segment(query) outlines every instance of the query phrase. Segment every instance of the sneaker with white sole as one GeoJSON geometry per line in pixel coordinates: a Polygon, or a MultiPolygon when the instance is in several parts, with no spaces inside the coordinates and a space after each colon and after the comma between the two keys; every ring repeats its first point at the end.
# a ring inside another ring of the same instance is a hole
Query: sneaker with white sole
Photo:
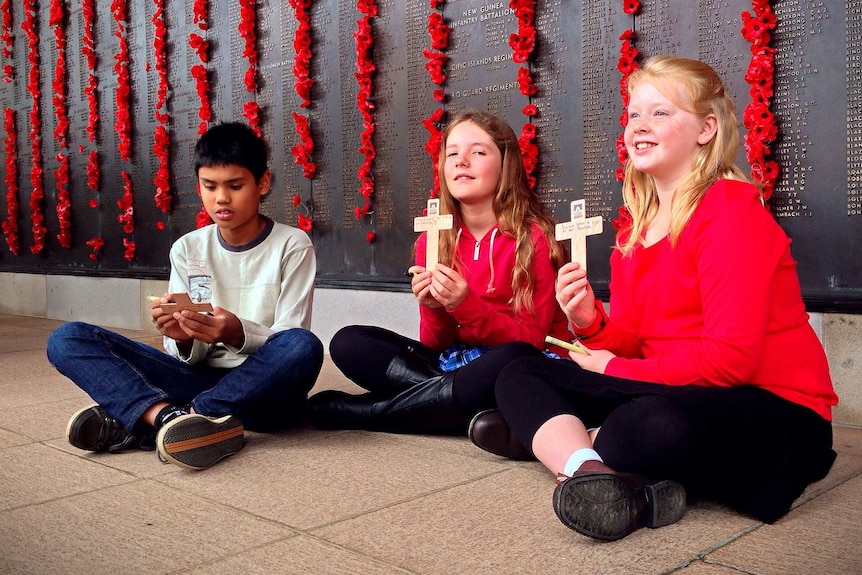
{"type": "Polygon", "coordinates": [[[99,404],[79,409],[70,419],[66,428],[66,437],[70,444],[79,449],[96,452],[102,452],[115,453],[125,449],[137,448],[153,450],[152,436],[139,438],[125,430],[121,423],[107,413],[99,404]]]}
{"type": "Polygon", "coordinates": [[[244,428],[240,419],[231,415],[213,418],[198,414],[186,414],[178,417],[164,424],[160,429],[156,438],[156,445],[160,456],[163,460],[188,469],[200,470],[208,468],[223,459],[240,451],[244,445],[244,428]]]}

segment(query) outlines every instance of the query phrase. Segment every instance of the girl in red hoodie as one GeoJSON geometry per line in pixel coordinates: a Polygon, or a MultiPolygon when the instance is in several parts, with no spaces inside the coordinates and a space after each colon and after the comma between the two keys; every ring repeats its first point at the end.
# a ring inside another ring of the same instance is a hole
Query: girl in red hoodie
{"type": "Polygon", "coordinates": [[[823,348],[808,321],[788,238],[764,206],[758,188],[748,182],[733,160],[740,145],[732,102],[713,69],[699,61],[658,56],[630,76],[625,144],[629,157],[622,189],[627,211],[611,258],[610,315],[595,297],[585,272],[574,263],[561,267],[556,284],[557,300],[591,354],[570,354],[572,362],[526,357],[510,364],[499,377],[496,392],[501,414],[486,413],[473,423],[472,438],[479,446],[505,456],[510,426],[514,436],[559,478],[553,501],[558,518],[573,530],[600,539],[618,539],[640,526],[657,527],[677,521],[684,511],[686,493],[717,500],[768,523],[782,516],[809,483],[825,476],[836,456],[832,449],[831,410],[836,401],[823,348]]]}
{"type": "Polygon", "coordinates": [[[495,406],[494,385],[499,371],[514,358],[545,348],[544,339],[548,334],[571,338],[565,318],[554,300],[555,273],[566,257],[554,237],[554,223],[529,187],[516,134],[503,120],[486,111],[467,111],[455,117],[445,131],[439,158],[440,214],[453,214],[453,228],[439,232],[440,262],[428,269],[425,264],[427,233],[421,234],[416,245],[416,265],[411,267],[412,289],[420,308],[419,342],[376,326],[348,326],[337,332],[330,342],[330,356],[345,375],[370,393],[358,396],[332,390],[319,393],[309,399],[309,416],[312,424],[326,428],[349,428],[408,433],[465,434],[473,414],[495,406]]]}

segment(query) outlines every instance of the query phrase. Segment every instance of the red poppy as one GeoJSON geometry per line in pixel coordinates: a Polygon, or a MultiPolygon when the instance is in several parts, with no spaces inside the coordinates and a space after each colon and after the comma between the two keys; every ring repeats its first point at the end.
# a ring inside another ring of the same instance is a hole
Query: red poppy
{"type": "Polygon", "coordinates": [[[208,30],[208,0],[193,0],[193,22],[202,30],[208,30]]]}
{"type": "Polygon", "coordinates": [[[134,215],[134,199],[132,191],[132,183],[127,171],[123,168],[121,175],[124,182],[124,192],[122,197],[116,202],[121,211],[118,216],[118,221],[123,224],[123,231],[128,234],[133,233],[135,228],[134,215]]]}
{"type": "Polygon", "coordinates": [[[8,108],[4,110],[4,125],[6,136],[4,140],[5,162],[5,174],[7,218],[1,223],[8,248],[14,255],[18,255],[19,251],[18,221],[19,206],[17,198],[18,189],[17,154],[17,135],[15,125],[15,113],[13,109],[8,108]]]}
{"type": "Polygon", "coordinates": [[[437,50],[445,50],[448,46],[451,30],[444,20],[442,14],[435,12],[431,12],[428,17],[428,31],[432,38],[431,47],[437,50]]]}
{"type": "Polygon", "coordinates": [[[308,233],[313,227],[313,223],[311,219],[306,215],[301,213],[297,213],[298,228],[308,233]]]}
{"type": "Polygon", "coordinates": [[[124,259],[130,262],[134,260],[136,252],[136,243],[128,238],[123,238],[124,252],[124,259]]]}
{"type": "Polygon", "coordinates": [[[631,227],[633,220],[630,212],[626,205],[621,205],[618,210],[618,218],[611,221],[612,226],[617,232],[624,231],[631,227]]]}
{"type": "Polygon", "coordinates": [[[92,252],[89,254],[89,258],[93,260],[98,260],[100,251],[104,245],[104,241],[99,237],[95,237],[85,242],[85,245],[91,248],[92,252]]]}
{"type": "Polygon", "coordinates": [[[87,180],[88,188],[95,191],[99,189],[100,175],[100,169],[98,161],[98,154],[95,150],[91,150],[88,155],[87,174],[87,180]]]}
{"type": "Polygon", "coordinates": [[[363,119],[363,130],[360,136],[360,145],[357,151],[364,156],[363,163],[357,171],[357,176],[361,181],[359,192],[364,197],[364,205],[354,211],[357,219],[369,212],[371,207],[371,198],[374,192],[374,182],[372,176],[372,168],[376,153],[373,135],[376,130],[373,114],[375,107],[373,101],[373,74],[377,70],[372,58],[374,39],[370,18],[378,15],[378,8],[375,0],[358,0],[357,7],[365,16],[357,21],[357,28],[354,34],[356,54],[356,78],[358,86],[356,98],[357,106],[363,119]]]}
{"type": "Polygon", "coordinates": [[[425,66],[426,69],[429,73],[432,83],[439,85],[443,85],[446,80],[446,76],[444,73],[445,65],[449,59],[447,55],[427,49],[423,51],[423,55],[428,61],[425,66]]]}
{"type": "Polygon", "coordinates": [[[40,102],[41,98],[39,61],[38,50],[38,36],[36,30],[36,0],[24,0],[24,9],[25,17],[21,27],[27,39],[27,60],[30,67],[30,72],[28,76],[27,91],[32,96],[32,106],[29,114],[30,124],[29,134],[31,145],[32,166],[30,172],[30,180],[32,187],[29,200],[29,206],[31,213],[31,231],[33,235],[33,243],[30,248],[32,254],[40,254],[44,248],[44,239],[47,229],[44,224],[44,216],[42,210],[42,203],[44,196],[44,190],[42,182],[43,171],[41,145],[42,145],[41,130],[40,102]]]}
{"type": "Polygon", "coordinates": [[[537,92],[537,88],[535,85],[529,69],[530,68],[522,67],[518,71],[518,78],[519,89],[522,94],[528,96],[535,95],[537,92]]]}

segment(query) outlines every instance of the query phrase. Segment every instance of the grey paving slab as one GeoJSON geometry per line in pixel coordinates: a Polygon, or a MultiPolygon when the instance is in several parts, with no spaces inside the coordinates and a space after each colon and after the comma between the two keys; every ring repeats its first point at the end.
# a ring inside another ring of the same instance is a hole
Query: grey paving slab
{"type": "MultiPolygon", "coordinates": [[[[83,391],[73,388],[69,393],[72,397],[65,399],[12,407],[0,407],[0,426],[25,436],[35,441],[44,441],[63,438],[65,442],[65,430],[70,417],[79,409],[93,403],[91,399],[83,391]]],[[[39,395],[45,399],[44,393],[39,395]]]]}
{"type": "Polygon", "coordinates": [[[131,449],[116,453],[97,453],[80,450],[70,445],[64,436],[44,443],[46,445],[84,461],[96,464],[128,474],[138,478],[149,478],[172,473],[177,473],[181,470],[176,466],[163,463],[159,460],[155,452],[136,449],[131,449]]]}
{"type": "Polygon", "coordinates": [[[246,575],[404,575],[406,571],[378,562],[373,559],[307,535],[299,535],[294,537],[263,546],[219,561],[198,567],[184,573],[184,575],[231,575],[240,573],[246,575]]]}
{"type": "Polygon", "coordinates": [[[553,478],[514,467],[482,479],[459,485],[312,531],[314,535],[417,573],[439,574],[486,573],[512,574],[533,573],[633,573],[658,572],[688,560],[710,545],[750,526],[752,521],[725,511],[690,508],[678,524],[655,530],[641,530],[618,542],[602,543],[581,536],[560,523],[552,509],[553,478]]]}
{"type": "MultiPolygon", "coordinates": [[[[27,444],[33,442],[30,438],[8,430],[0,428],[0,450],[10,447],[27,444]]],[[[0,418],[0,422],[2,422],[2,418],[0,418]]],[[[5,423],[0,425],[5,425],[5,423]]]]}
{"type": "Polygon", "coordinates": [[[724,546],[707,556],[706,560],[740,569],[747,573],[763,573],[837,575],[845,575],[862,573],[862,484],[862,476],[858,476],[822,495],[814,501],[798,507],[774,524],[761,526],[746,536],[724,546]]]}
{"type": "Polygon", "coordinates": [[[197,473],[192,471],[164,476],[158,479],[173,487],[212,500],[222,502],[262,517],[267,517],[303,530],[343,520],[497,472],[502,466],[433,450],[419,452],[411,445],[384,434],[354,432],[324,435],[319,441],[299,441],[292,444],[270,444],[257,450],[250,446],[212,469],[197,473]]]}
{"type": "Polygon", "coordinates": [[[743,575],[740,571],[735,568],[712,563],[708,563],[701,560],[696,560],[691,563],[679,569],[675,569],[672,573],[675,575],[743,575]]]}
{"type": "Polygon", "coordinates": [[[2,449],[3,463],[0,467],[0,510],[14,509],[72,495],[104,488],[135,480],[125,473],[81,459],[39,443],[34,443],[2,449]]]}
{"type": "Polygon", "coordinates": [[[147,481],[137,481],[133,483],[59,499],[0,513],[0,573],[7,575],[27,574],[52,575],[86,574],[91,575],[157,575],[180,572],[195,565],[210,564],[294,535],[292,531],[275,523],[147,481]]]}

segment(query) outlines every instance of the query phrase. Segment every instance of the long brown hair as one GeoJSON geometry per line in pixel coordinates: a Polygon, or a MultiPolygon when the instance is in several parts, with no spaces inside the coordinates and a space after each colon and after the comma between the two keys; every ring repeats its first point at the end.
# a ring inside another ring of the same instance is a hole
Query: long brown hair
{"type": "MultiPolygon", "coordinates": [[[[627,89],[629,94],[641,83],[649,82],[679,108],[702,117],[713,115],[717,122],[717,132],[710,142],[700,147],[691,173],[679,183],[673,194],[669,239],[674,246],[705,192],[719,179],[749,181],[734,161],[740,143],[733,101],[715,70],[703,62],[691,59],[667,56],[654,56],[629,77],[627,89]]],[[[631,161],[626,165],[623,186],[623,199],[632,216],[631,232],[624,244],[616,246],[627,255],[643,238],[644,232],[658,211],[659,201],[654,180],[651,176],[637,170],[631,161]]]]}
{"type": "Polygon", "coordinates": [[[453,229],[440,231],[439,250],[440,262],[453,268],[461,264],[457,260],[457,233],[461,225],[460,202],[452,196],[447,186],[444,170],[446,142],[453,128],[464,122],[472,122],[490,136],[500,151],[502,159],[502,170],[493,203],[493,209],[500,232],[515,238],[517,249],[512,281],[514,309],[533,312],[533,288],[531,270],[534,248],[531,233],[532,224],[537,224],[548,239],[551,262],[555,270],[563,265],[565,257],[564,251],[554,237],[555,222],[547,213],[535,193],[530,189],[517,137],[511,127],[494,113],[478,110],[466,110],[459,113],[449,122],[442,138],[438,164],[438,172],[440,184],[440,212],[453,214],[454,221],[453,229]]]}

